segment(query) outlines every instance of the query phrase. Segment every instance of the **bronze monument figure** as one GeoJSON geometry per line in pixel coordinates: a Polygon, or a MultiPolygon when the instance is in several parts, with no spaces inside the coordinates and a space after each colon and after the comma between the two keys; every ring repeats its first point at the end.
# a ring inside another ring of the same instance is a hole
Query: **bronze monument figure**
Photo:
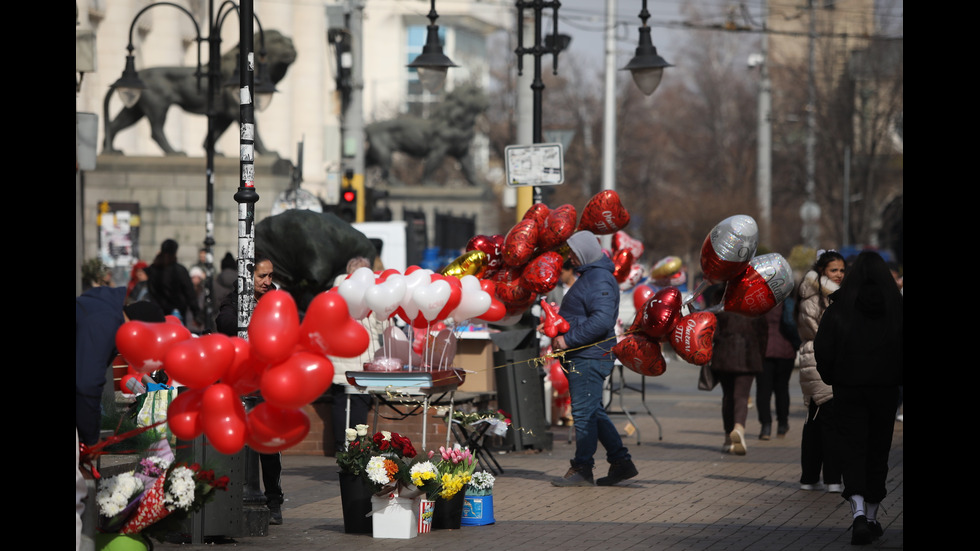
{"type": "MultiPolygon", "coordinates": [[[[128,108],[124,107],[115,117],[110,119],[108,111],[109,99],[114,92],[112,88],[107,92],[104,108],[105,133],[103,147],[103,154],[122,154],[113,145],[114,138],[121,131],[135,124],[144,117],[148,119],[153,139],[167,155],[186,155],[186,153],[175,150],[168,141],[164,132],[164,125],[169,108],[176,105],[188,113],[207,115],[207,76],[202,77],[200,89],[195,67],[154,67],[140,70],[139,75],[146,86],[135,106],[128,108]]],[[[295,60],[297,54],[291,39],[274,30],[265,30],[264,34],[267,66],[273,82],[278,83],[285,75],[288,68],[295,60]]],[[[215,116],[213,136],[216,141],[231,124],[240,121],[240,108],[238,90],[222,87],[222,91],[215,98],[215,116]]],[[[238,45],[221,57],[221,82],[227,82],[232,76],[238,63],[238,45]]],[[[266,149],[257,134],[255,140],[255,150],[261,154],[276,155],[266,149]]],[[[262,43],[256,35],[256,46],[262,43]]]]}
{"type": "Polygon", "coordinates": [[[458,159],[464,177],[470,185],[479,186],[480,182],[473,165],[469,149],[475,133],[476,120],[488,107],[489,103],[483,91],[479,87],[467,84],[458,87],[447,94],[443,102],[437,105],[434,113],[426,118],[409,115],[365,125],[365,137],[368,147],[365,153],[365,163],[367,167],[375,166],[380,167],[383,179],[399,185],[390,175],[394,153],[399,152],[424,161],[422,184],[432,184],[432,177],[447,156],[458,159]]]}

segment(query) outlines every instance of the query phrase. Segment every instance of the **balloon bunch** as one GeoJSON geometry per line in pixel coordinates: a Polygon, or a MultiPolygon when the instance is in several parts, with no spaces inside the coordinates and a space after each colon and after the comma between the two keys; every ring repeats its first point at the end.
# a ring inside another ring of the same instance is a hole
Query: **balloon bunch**
{"type": "MultiPolygon", "coordinates": [[[[453,263],[464,262],[473,254],[483,253],[487,257],[479,264],[486,269],[475,274],[484,282],[489,282],[495,301],[503,306],[503,315],[493,321],[501,325],[509,325],[517,322],[525,310],[535,303],[538,296],[549,292],[558,284],[561,268],[569,253],[566,241],[575,231],[588,230],[597,235],[606,235],[618,233],[629,221],[629,214],[621,203],[618,194],[612,190],[605,190],[589,199],[580,218],[574,206],[567,204],[552,209],[542,203],[535,203],[505,235],[479,235],[471,238],[466,247],[466,252],[453,263]]],[[[617,265],[618,279],[622,285],[630,281],[637,282],[642,274],[642,267],[634,266],[633,257],[624,252],[617,265]]]]}
{"type": "MultiPolygon", "coordinates": [[[[758,316],[766,313],[785,299],[793,289],[792,271],[785,259],[777,253],[755,256],[758,240],[758,229],[754,219],[745,215],[737,215],[725,219],[714,227],[704,241],[701,252],[701,264],[704,280],[690,297],[682,303],[680,292],[674,287],[666,287],[654,293],[652,288],[646,285],[636,286],[633,297],[637,315],[629,333],[613,348],[613,352],[622,363],[633,371],[646,375],[661,375],[666,367],[659,340],[668,340],[679,357],[696,365],[703,365],[711,361],[713,337],[718,323],[713,311],[701,311],[682,316],[681,309],[692,301],[710,285],[724,283],[725,289],[722,305],[716,309],[748,316],[758,316]]],[[[681,260],[676,257],[666,257],[654,265],[650,273],[653,279],[672,278],[681,271],[681,260]]]]}
{"type": "Polygon", "coordinates": [[[169,429],[178,439],[191,440],[203,434],[217,451],[232,455],[246,445],[261,453],[273,453],[287,449],[302,441],[310,430],[310,419],[301,409],[321,395],[332,383],[334,368],[327,356],[353,357],[362,353],[370,343],[367,331],[349,315],[348,305],[338,293],[322,292],[311,302],[301,324],[295,301],[286,291],[272,290],[261,297],[252,313],[247,340],[215,333],[196,338],[178,321],[168,320],[162,323],[131,321],[122,325],[116,335],[116,344],[120,353],[137,373],[145,375],[162,368],[171,379],[186,387],[172,402],[167,413],[169,429]],[[241,397],[261,390],[264,401],[246,413],[241,397]]]}

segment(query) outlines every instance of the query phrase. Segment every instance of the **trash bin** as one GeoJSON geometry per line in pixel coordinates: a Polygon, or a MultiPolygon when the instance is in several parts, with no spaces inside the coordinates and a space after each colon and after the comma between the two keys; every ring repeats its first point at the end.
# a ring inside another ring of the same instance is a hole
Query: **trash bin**
{"type": "Polygon", "coordinates": [[[538,340],[534,329],[518,329],[490,334],[491,338],[497,348],[494,354],[494,363],[497,367],[495,374],[498,407],[511,416],[512,426],[504,440],[505,446],[514,451],[522,451],[527,449],[544,450],[551,450],[553,434],[548,430],[549,426],[545,418],[544,373],[532,360],[539,356],[538,340]]]}

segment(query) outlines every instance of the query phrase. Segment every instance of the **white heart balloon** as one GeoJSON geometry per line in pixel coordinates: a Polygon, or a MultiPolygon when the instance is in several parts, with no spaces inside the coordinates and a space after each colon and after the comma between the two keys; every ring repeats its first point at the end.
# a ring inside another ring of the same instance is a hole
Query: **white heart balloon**
{"type": "Polygon", "coordinates": [[[351,317],[358,320],[363,319],[369,313],[370,309],[365,302],[365,293],[370,287],[374,285],[375,277],[374,273],[368,268],[363,267],[356,270],[338,286],[338,291],[345,300],[351,317]]]}
{"type": "Polygon", "coordinates": [[[406,287],[403,275],[393,274],[387,277],[384,282],[377,283],[365,291],[365,302],[370,309],[374,312],[375,317],[382,321],[388,319],[398,308],[406,292],[406,287]]]}
{"type": "Polygon", "coordinates": [[[461,288],[461,299],[459,304],[455,310],[451,313],[451,317],[458,322],[462,321],[485,314],[490,309],[492,302],[492,297],[482,289],[479,279],[472,275],[466,275],[460,278],[461,288]]]}
{"type": "Polygon", "coordinates": [[[406,285],[406,291],[400,306],[406,314],[408,321],[413,320],[417,317],[419,310],[414,298],[415,291],[421,286],[430,282],[433,271],[419,268],[404,276],[404,280],[406,285]]]}
{"type": "Polygon", "coordinates": [[[427,321],[431,322],[436,321],[438,315],[446,305],[450,297],[451,291],[450,284],[442,279],[437,281],[421,286],[415,290],[414,299],[419,311],[427,321]]]}

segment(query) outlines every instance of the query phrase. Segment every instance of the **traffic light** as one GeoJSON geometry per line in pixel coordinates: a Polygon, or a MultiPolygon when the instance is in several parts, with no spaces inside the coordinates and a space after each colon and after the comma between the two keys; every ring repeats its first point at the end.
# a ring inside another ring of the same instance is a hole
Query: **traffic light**
{"type": "Polygon", "coordinates": [[[365,193],[363,179],[363,175],[355,175],[352,170],[348,170],[344,175],[343,182],[340,192],[340,199],[337,208],[337,215],[349,223],[361,222],[365,222],[365,193]]]}

